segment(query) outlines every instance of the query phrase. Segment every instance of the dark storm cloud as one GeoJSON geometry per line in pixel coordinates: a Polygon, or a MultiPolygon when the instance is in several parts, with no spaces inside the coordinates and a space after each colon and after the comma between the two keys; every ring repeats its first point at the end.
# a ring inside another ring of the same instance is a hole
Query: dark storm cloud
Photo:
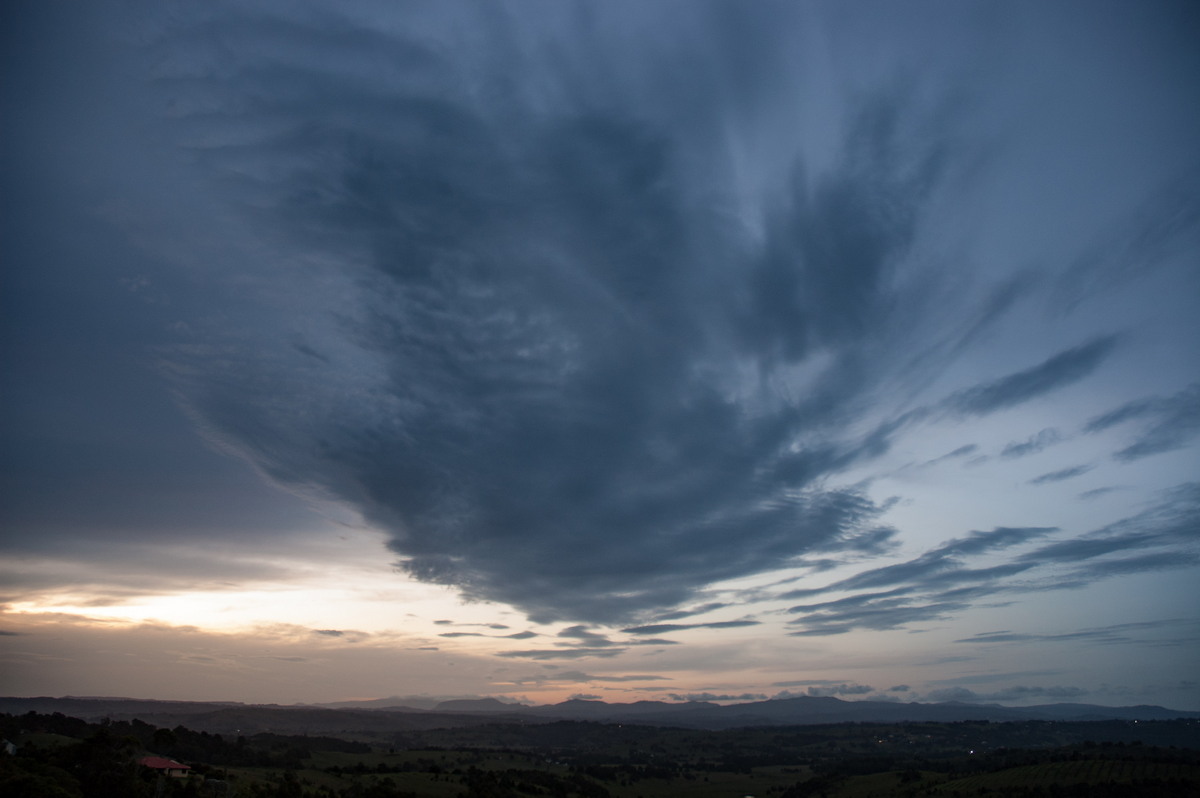
{"type": "MultiPolygon", "coordinates": [[[[138,112],[147,76],[115,75],[113,48],[101,31],[123,16],[122,11],[78,8],[71,14],[33,2],[6,6],[3,29],[4,79],[0,83],[0,105],[7,124],[1,158],[4,288],[0,293],[0,370],[4,375],[4,411],[0,416],[0,497],[4,528],[24,530],[3,540],[7,551],[60,554],[99,539],[168,545],[200,539],[239,546],[248,528],[283,541],[317,524],[305,506],[288,506],[244,464],[199,447],[189,419],[175,406],[151,363],[153,347],[179,342],[179,306],[213,297],[199,286],[181,304],[171,294],[182,285],[144,244],[115,233],[101,206],[117,213],[133,182],[155,170],[143,160],[152,147],[122,125],[138,112]]],[[[120,559],[97,551],[92,563],[94,581],[119,580],[120,559]]]]}
{"type": "MultiPolygon", "coordinates": [[[[889,304],[900,297],[887,289],[887,280],[917,233],[920,207],[934,189],[947,160],[940,141],[924,147],[914,146],[902,155],[894,149],[898,135],[911,123],[894,95],[874,98],[853,122],[847,140],[844,165],[820,181],[812,193],[798,186],[789,206],[778,208],[769,223],[765,255],[754,265],[748,290],[749,312],[740,320],[744,335],[757,354],[787,362],[798,361],[818,346],[855,344],[878,334],[889,304]]],[[[818,395],[810,411],[827,412],[818,395]]]]}
{"type": "Polygon", "coordinates": [[[1083,432],[1096,433],[1129,421],[1144,421],[1145,425],[1134,442],[1113,454],[1116,459],[1127,462],[1153,455],[1183,448],[1200,433],[1200,385],[1195,383],[1173,395],[1133,401],[1088,421],[1083,432]]]}
{"type": "Polygon", "coordinates": [[[1061,352],[1033,367],[990,382],[981,384],[952,395],[944,402],[947,408],[961,415],[983,415],[1016,406],[1076,382],[1089,375],[1107,359],[1115,349],[1118,341],[1116,336],[1110,335],[1097,338],[1087,343],[1061,352]]]}
{"type": "MultiPolygon", "coordinates": [[[[841,475],[886,453],[901,434],[943,416],[977,417],[1050,395],[1098,370],[1116,347],[1112,335],[1063,351],[1056,337],[1011,373],[964,389],[934,381],[1038,289],[1033,275],[964,278],[937,265],[941,217],[980,162],[960,124],[974,87],[917,76],[869,80],[853,95],[821,98],[821,59],[802,59],[810,14],[797,4],[413,4],[385,20],[386,9],[262,2],[150,12],[136,27],[152,82],[126,90],[166,116],[128,161],[139,190],[125,216],[164,205],[173,224],[128,222],[139,245],[195,270],[169,284],[129,277],[128,294],[165,297],[142,331],[120,329],[120,343],[152,341],[196,426],[215,447],[303,497],[348,504],[389,536],[391,550],[412,577],[458,588],[467,598],[510,603],[540,621],[629,624],[628,634],[745,625],[672,623],[721,608],[703,592],[710,583],[796,565],[818,570],[895,548],[898,536],[867,489],[837,487],[841,475]],[[185,152],[154,184],[155,158],[139,156],[161,138],[185,152]],[[829,123],[825,144],[785,117],[794,111],[829,123]],[[933,383],[950,398],[932,406],[919,392],[933,383]],[[169,326],[179,334],[165,342],[146,331],[169,326]]],[[[115,456],[113,445],[57,447],[38,460],[38,441],[22,441],[23,461],[72,480],[34,479],[38,469],[14,468],[14,493],[64,516],[50,526],[87,531],[86,515],[61,498],[82,498],[105,535],[228,537],[230,510],[260,537],[282,537],[293,519],[255,514],[256,502],[183,501],[165,489],[196,483],[174,440],[151,456],[115,456]],[[138,513],[123,506],[134,484],[147,499],[138,513]],[[192,520],[163,525],[165,507],[192,520]]],[[[804,604],[817,633],[943,617],[1034,566],[1031,562],[966,564],[1045,532],[995,529],[788,599],[836,590],[865,591],[851,601],[804,604]]],[[[673,644],[657,637],[616,643],[585,625],[558,634],[580,646],[505,653],[533,659],[612,656],[620,646],[673,644]]],[[[138,315],[86,283],[47,327],[75,315],[89,332],[138,315]]],[[[1167,198],[1155,208],[1184,208],[1173,226],[1147,218],[1148,241],[1182,241],[1190,205],[1167,198]]],[[[82,390],[70,413],[121,403],[82,390]]],[[[234,496],[239,472],[211,480],[209,495],[234,496]]],[[[23,402],[77,395],[56,383],[23,402]]],[[[83,246],[54,262],[94,265],[83,246]]],[[[149,418],[146,404],[129,402],[125,420],[149,418]]],[[[78,287],[69,270],[53,273],[53,284],[78,287]]],[[[972,443],[939,458],[966,458],[978,450],[972,443]]],[[[147,382],[118,375],[131,396],[147,382]]],[[[74,361],[111,362],[99,348],[74,361]]]]}
{"type": "MultiPolygon", "coordinates": [[[[921,370],[901,363],[937,346],[911,334],[929,297],[921,275],[900,269],[922,230],[925,209],[957,161],[943,129],[948,112],[902,84],[867,93],[847,106],[844,139],[830,163],[816,171],[789,155],[785,190],[762,195],[761,236],[747,236],[732,199],[711,182],[730,169],[728,143],[711,137],[728,115],[724,83],[700,80],[697,73],[740,74],[764,96],[748,113],[766,113],[791,90],[777,61],[791,56],[784,39],[750,39],[713,7],[689,10],[690,30],[649,26],[673,44],[643,48],[636,26],[595,27],[553,13],[537,24],[499,5],[482,16],[441,8],[414,15],[404,28],[369,29],[336,11],[234,14],[173,26],[157,47],[174,54],[160,79],[182,129],[197,137],[196,159],[252,217],[295,247],[278,255],[334,265],[302,303],[333,303],[319,325],[254,319],[215,349],[178,351],[173,371],[191,408],[220,447],[239,452],[281,485],[351,503],[385,531],[403,568],[417,579],[455,586],[469,598],[506,602],[540,620],[627,621],[692,600],[707,583],[774,569],[812,550],[880,553],[893,544],[894,531],[875,524],[882,509],[857,490],[829,488],[826,479],[887,450],[893,436],[925,411],[852,434],[882,386],[945,366],[946,354],[923,358],[921,370]],[[829,367],[800,381],[792,372],[819,356],[829,367]],[[542,47],[566,36],[581,48],[542,47]]],[[[960,400],[973,414],[1080,379],[1104,357],[1101,341],[960,400]]],[[[738,12],[760,34],[791,13],[783,7],[738,12]]],[[[974,300],[965,297],[963,314],[978,322],[974,300]]]]}
{"type": "Polygon", "coordinates": [[[1028,480],[1028,484],[1039,485],[1062,481],[1076,477],[1091,471],[1094,467],[1090,465],[1079,465],[1043,474],[1028,480]]]}

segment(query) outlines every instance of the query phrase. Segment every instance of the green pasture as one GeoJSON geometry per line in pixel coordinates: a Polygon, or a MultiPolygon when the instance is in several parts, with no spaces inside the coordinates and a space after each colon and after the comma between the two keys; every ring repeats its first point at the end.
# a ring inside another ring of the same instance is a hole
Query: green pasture
{"type": "Polygon", "coordinates": [[[964,795],[991,792],[1003,794],[1007,790],[1023,788],[1075,784],[1127,784],[1150,781],[1181,781],[1200,784],[1200,766],[1182,764],[1104,759],[1052,762],[1018,767],[946,781],[935,789],[934,793],[940,795],[959,793],[964,795]]]}

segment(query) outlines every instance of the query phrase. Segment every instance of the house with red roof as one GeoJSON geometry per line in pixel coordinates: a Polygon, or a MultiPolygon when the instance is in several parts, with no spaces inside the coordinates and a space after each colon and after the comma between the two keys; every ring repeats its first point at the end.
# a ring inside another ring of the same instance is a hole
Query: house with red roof
{"type": "Polygon", "coordinates": [[[182,778],[187,776],[190,770],[190,766],[167,758],[155,756],[146,756],[139,759],[138,763],[143,766],[151,769],[168,776],[176,778],[182,778]]]}

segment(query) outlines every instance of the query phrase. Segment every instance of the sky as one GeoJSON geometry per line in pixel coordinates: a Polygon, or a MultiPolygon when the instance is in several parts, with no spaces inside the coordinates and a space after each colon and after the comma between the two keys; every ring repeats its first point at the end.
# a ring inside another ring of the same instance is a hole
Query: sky
{"type": "Polygon", "coordinates": [[[1200,11],[1189,2],[483,2],[190,2],[22,3],[3,5],[0,275],[0,693],[299,703],[409,696],[494,696],[510,701],[755,700],[803,695],[899,701],[1200,705],[1200,11]]]}

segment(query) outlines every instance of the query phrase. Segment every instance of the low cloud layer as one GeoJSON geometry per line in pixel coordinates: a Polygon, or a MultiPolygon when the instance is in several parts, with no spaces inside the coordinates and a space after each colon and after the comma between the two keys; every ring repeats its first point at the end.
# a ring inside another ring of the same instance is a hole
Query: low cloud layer
{"type": "Polygon", "coordinates": [[[1031,699],[1040,699],[1044,702],[1052,702],[1076,700],[1089,694],[1089,690],[1083,688],[1070,686],[1022,686],[1018,685],[989,692],[980,692],[961,687],[935,689],[927,694],[926,699],[935,702],[1023,701],[1031,699]]]}
{"type": "Polygon", "coordinates": [[[755,693],[742,693],[738,694],[706,692],[678,693],[665,693],[666,697],[673,701],[684,702],[711,702],[730,701],[734,702],[761,701],[768,699],[767,694],[755,693]]]}

